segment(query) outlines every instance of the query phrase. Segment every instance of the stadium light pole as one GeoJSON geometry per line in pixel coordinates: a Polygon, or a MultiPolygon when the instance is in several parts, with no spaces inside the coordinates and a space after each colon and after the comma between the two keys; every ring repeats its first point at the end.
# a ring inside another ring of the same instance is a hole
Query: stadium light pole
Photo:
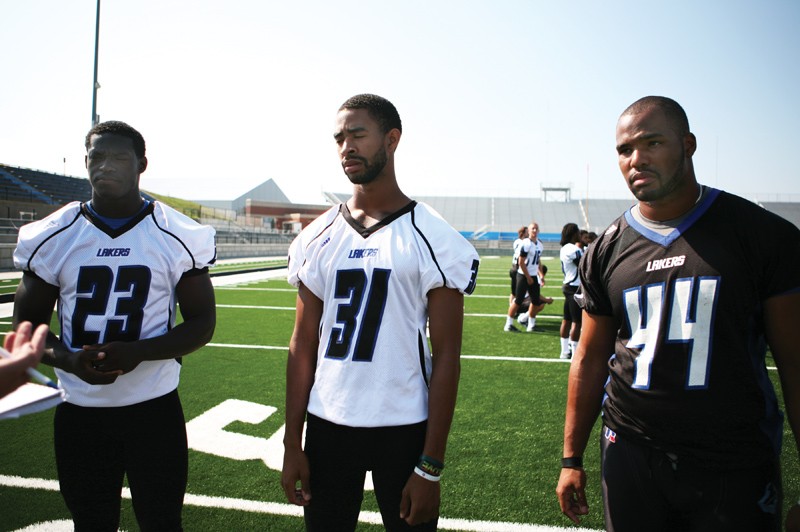
{"type": "Polygon", "coordinates": [[[98,61],[99,39],[100,11],[100,4],[101,0],[97,0],[96,17],[96,31],[95,40],[94,63],[93,95],[92,102],[92,128],[100,121],[96,111],[97,95],[97,89],[99,88],[98,79],[98,61]]]}

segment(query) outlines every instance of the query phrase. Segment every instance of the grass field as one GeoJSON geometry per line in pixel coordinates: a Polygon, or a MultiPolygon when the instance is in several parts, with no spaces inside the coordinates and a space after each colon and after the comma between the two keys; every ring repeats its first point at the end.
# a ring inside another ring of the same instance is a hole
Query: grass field
{"type": "MultiPolygon", "coordinates": [[[[560,514],[554,492],[559,470],[568,362],[558,360],[559,348],[558,334],[563,298],[546,307],[537,322],[537,332],[516,334],[502,332],[508,300],[508,259],[483,258],[476,293],[466,299],[461,385],[442,484],[441,529],[486,531],[517,530],[543,531],[553,526],[566,527],[570,522],[560,514]]],[[[218,323],[212,343],[184,359],[180,390],[190,434],[190,473],[184,523],[186,531],[291,531],[304,529],[298,508],[286,504],[279,485],[280,443],[283,420],[285,358],[294,318],[295,291],[283,278],[216,288],[218,323]]],[[[39,522],[53,522],[69,518],[57,489],[52,440],[52,410],[14,420],[0,421],[0,531],[17,530],[39,522]]],[[[585,528],[602,530],[602,509],[599,492],[597,428],[585,460],[590,481],[589,499],[591,513],[584,521],[585,528]]],[[[791,443],[784,450],[784,480],[789,501],[798,494],[798,460],[791,443]]],[[[379,531],[377,505],[370,491],[366,493],[361,531],[379,531]]],[[[551,273],[543,294],[561,299],[557,260],[546,260],[551,273]]],[[[122,530],[137,530],[129,498],[123,499],[122,530]]],[[[11,326],[8,318],[0,326],[4,333],[11,326]]],[[[777,373],[770,371],[774,383],[778,386],[777,373]]],[[[792,440],[786,427],[787,443],[792,440]]]]}

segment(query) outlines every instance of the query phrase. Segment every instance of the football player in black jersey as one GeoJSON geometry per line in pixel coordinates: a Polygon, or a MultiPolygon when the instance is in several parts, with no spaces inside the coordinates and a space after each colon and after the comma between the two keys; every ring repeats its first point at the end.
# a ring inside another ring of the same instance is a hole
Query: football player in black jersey
{"type": "MultiPolygon", "coordinates": [[[[784,421],[764,362],[768,345],[780,375],[786,410],[797,444],[800,427],[800,350],[794,336],[800,309],[800,230],[787,221],[741,198],[697,183],[691,159],[698,145],[682,107],[667,97],[646,97],[632,104],[619,118],[616,133],[619,167],[638,203],[621,216],[592,244],[582,262],[579,301],[583,311],[582,336],[570,368],[562,466],[557,492],[562,512],[577,524],[588,511],[585,494],[586,478],[582,460],[592,428],[602,408],[601,439],[602,483],[606,529],[615,532],[649,530],[756,531],[780,530],[782,495],[779,458],[784,421]]],[[[796,530],[798,506],[790,508],[786,529],[796,530]]]]}

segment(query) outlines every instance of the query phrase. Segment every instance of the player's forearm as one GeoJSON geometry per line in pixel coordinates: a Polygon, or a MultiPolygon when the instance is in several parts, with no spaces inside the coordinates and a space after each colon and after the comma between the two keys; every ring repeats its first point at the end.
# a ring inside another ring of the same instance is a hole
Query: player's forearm
{"type": "Polygon", "coordinates": [[[186,355],[195,351],[209,342],[213,336],[216,323],[215,314],[212,310],[205,314],[192,317],[173,328],[163,335],[134,342],[134,351],[141,361],[165,360],[186,355]]]}
{"type": "Polygon", "coordinates": [[[306,416],[309,396],[314,380],[316,361],[316,349],[317,343],[304,340],[295,335],[290,342],[290,346],[286,374],[286,401],[284,447],[302,448],[302,431],[306,416]]]}
{"type": "MultiPolygon", "coordinates": [[[[444,462],[446,446],[453,418],[460,376],[460,362],[458,354],[439,357],[439,361],[435,361],[430,383],[429,391],[428,422],[423,454],[444,462]]],[[[436,353],[433,358],[437,358],[436,353]]]]}
{"type": "Polygon", "coordinates": [[[286,394],[285,431],[283,443],[285,447],[302,448],[302,433],[307,411],[310,390],[313,383],[313,371],[309,378],[309,370],[295,367],[290,363],[287,367],[286,394]]]}
{"type": "Polygon", "coordinates": [[[41,363],[60,369],[67,371],[69,371],[67,362],[71,352],[55,334],[51,332],[49,332],[46,339],[45,348],[41,359],[41,363]]]}
{"type": "Polygon", "coordinates": [[[567,404],[565,421],[563,457],[583,456],[592,430],[599,414],[604,388],[604,384],[607,374],[607,365],[597,360],[589,360],[584,356],[580,356],[580,347],[579,352],[572,362],[568,382],[567,404]]]}

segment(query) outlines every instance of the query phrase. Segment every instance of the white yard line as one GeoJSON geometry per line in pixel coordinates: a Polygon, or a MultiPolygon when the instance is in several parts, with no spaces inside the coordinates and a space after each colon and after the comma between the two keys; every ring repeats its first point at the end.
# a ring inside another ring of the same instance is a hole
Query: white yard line
{"type": "MultiPolygon", "coordinates": [[[[290,504],[193,494],[187,493],[184,500],[184,505],[285,516],[302,517],[303,511],[301,507],[290,504]]],[[[481,521],[440,517],[438,528],[444,530],[457,530],[473,532],[560,532],[570,530],[569,528],[506,522],[481,521]]],[[[59,491],[59,485],[57,480],[0,475],[0,486],[51,491],[59,491]]],[[[379,513],[362,511],[359,516],[359,522],[380,525],[382,521],[379,513]]],[[[47,524],[42,524],[42,528],[26,527],[26,531],[46,532],[50,530],[64,530],[63,521],[56,521],[51,528],[47,528],[47,524]]],[[[122,498],[131,499],[129,489],[123,487],[122,498]]]]}

